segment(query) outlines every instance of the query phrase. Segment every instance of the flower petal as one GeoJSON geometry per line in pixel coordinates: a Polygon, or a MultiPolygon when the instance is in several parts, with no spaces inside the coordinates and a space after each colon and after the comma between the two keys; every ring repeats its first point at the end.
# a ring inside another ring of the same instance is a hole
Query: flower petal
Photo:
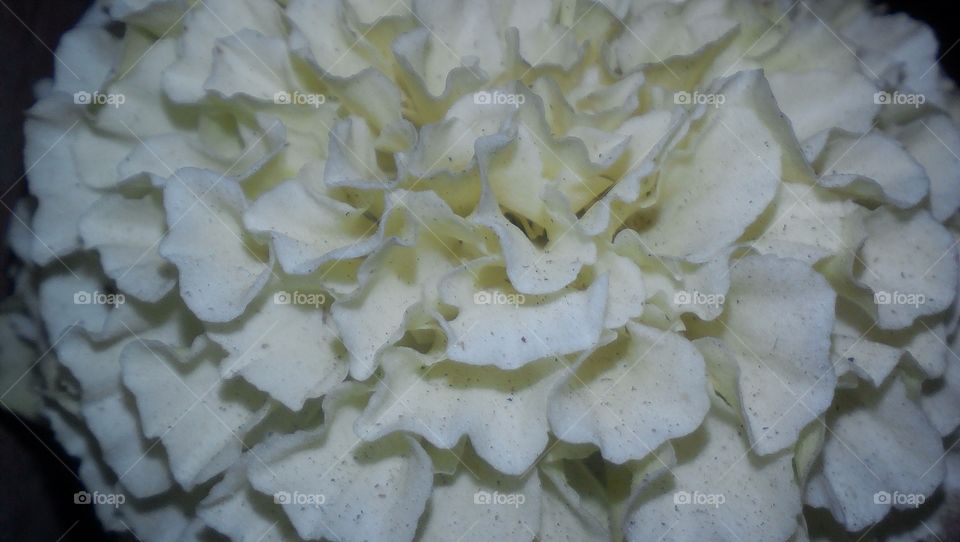
{"type": "Polygon", "coordinates": [[[248,475],[251,482],[258,491],[274,496],[275,502],[280,502],[301,537],[307,539],[327,538],[347,542],[380,542],[413,540],[419,518],[431,493],[433,470],[428,455],[412,437],[396,434],[369,445],[358,440],[352,428],[367,396],[366,390],[359,384],[346,384],[325,398],[323,408],[326,422],[321,430],[276,436],[254,447],[250,453],[261,460],[251,464],[248,475]],[[305,504],[300,499],[313,498],[305,504]]]}
{"type": "Polygon", "coordinates": [[[357,422],[357,431],[365,440],[372,441],[394,432],[405,431],[420,435],[439,448],[451,449],[464,435],[468,436],[477,454],[501,473],[520,476],[532,466],[548,442],[546,410],[548,394],[564,365],[560,359],[544,359],[514,371],[506,371],[493,367],[479,367],[447,361],[431,364],[416,351],[400,348],[385,353],[383,365],[385,374],[367,408],[357,422]]]}
{"type": "Polygon", "coordinates": [[[697,429],[709,409],[709,402],[703,358],[689,341],[673,333],[629,322],[626,335],[586,357],[552,394],[549,410],[551,428],[560,440],[575,443],[591,442],[598,445],[605,459],[617,463],[644,458],[666,441],[684,436],[697,429]]]}
{"type": "Polygon", "coordinates": [[[175,265],[180,273],[180,292],[186,304],[201,319],[213,322],[226,322],[238,317],[257,294],[269,277],[271,267],[245,240],[241,217],[247,205],[245,196],[236,181],[205,170],[184,169],[179,171],[168,181],[164,190],[164,202],[169,230],[159,248],[159,254],[175,265]]]}

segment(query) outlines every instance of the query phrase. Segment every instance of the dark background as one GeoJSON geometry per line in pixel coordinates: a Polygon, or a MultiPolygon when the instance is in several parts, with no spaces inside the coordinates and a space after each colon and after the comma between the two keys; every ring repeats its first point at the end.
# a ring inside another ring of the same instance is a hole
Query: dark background
{"type": "MultiPolygon", "coordinates": [[[[0,540],[52,542],[90,540],[114,540],[101,531],[90,507],[73,505],[73,494],[81,489],[78,482],[53,454],[57,453],[76,473],[77,465],[59,446],[45,427],[26,423],[3,409],[0,413],[0,540]]],[[[70,29],[91,2],[84,0],[0,0],[0,145],[0,193],[17,183],[3,199],[0,208],[0,239],[4,239],[10,208],[24,192],[26,184],[21,178],[24,170],[22,157],[24,112],[32,103],[32,86],[40,79],[51,76],[53,68],[51,49],[55,50],[61,34],[70,29]]],[[[884,2],[894,11],[903,11],[930,24],[940,39],[943,68],[955,79],[960,79],[960,46],[956,47],[960,34],[954,1],[903,1],[884,2]]],[[[6,249],[0,251],[0,297],[8,290],[6,271],[10,257],[6,249]]]]}

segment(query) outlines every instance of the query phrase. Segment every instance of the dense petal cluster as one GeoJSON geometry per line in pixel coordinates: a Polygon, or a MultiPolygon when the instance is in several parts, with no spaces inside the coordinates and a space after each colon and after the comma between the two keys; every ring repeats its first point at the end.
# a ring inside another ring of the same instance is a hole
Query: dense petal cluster
{"type": "Polygon", "coordinates": [[[24,416],[45,418],[79,466],[91,502],[107,529],[131,529],[140,540],[200,540],[214,531],[233,540],[444,541],[785,541],[858,539],[862,531],[890,540],[956,536],[960,469],[957,436],[960,414],[958,211],[960,199],[960,99],[937,65],[937,43],[929,29],[903,16],[882,14],[859,2],[718,0],[102,0],[62,39],[54,80],[40,85],[26,128],[30,194],[16,210],[10,243],[23,261],[16,295],[2,306],[3,403],[24,416]]]}

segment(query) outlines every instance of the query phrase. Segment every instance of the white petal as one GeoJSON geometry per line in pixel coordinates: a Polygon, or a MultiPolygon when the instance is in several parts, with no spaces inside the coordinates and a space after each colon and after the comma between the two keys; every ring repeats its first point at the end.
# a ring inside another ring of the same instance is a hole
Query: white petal
{"type": "Polygon", "coordinates": [[[394,435],[373,443],[362,443],[351,428],[366,399],[366,391],[358,384],[349,384],[324,398],[323,408],[326,422],[321,430],[274,437],[253,448],[251,454],[262,459],[251,464],[248,477],[257,490],[274,496],[275,502],[280,502],[302,538],[311,539],[325,538],[347,542],[374,542],[409,541],[413,539],[419,518],[431,493],[433,471],[429,457],[415,440],[408,436],[394,435]]]}
{"type": "Polygon", "coordinates": [[[735,241],[774,199],[782,171],[781,162],[787,150],[782,147],[776,132],[783,120],[775,115],[776,107],[766,83],[759,72],[740,72],[712,91],[725,99],[724,104],[711,108],[701,120],[700,130],[692,132],[688,152],[676,151],[664,165],[659,182],[659,204],[649,227],[640,232],[644,241],[658,255],[704,262],[735,241]],[[767,100],[757,101],[757,95],[767,95],[767,100]]]}
{"type": "Polygon", "coordinates": [[[798,139],[804,141],[815,135],[833,128],[839,128],[849,132],[866,133],[873,127],[873,120],[881,106],[875,103],[874,94],[878,90],[866,76],[856,72],[845,72],[817,69],[808,71],[775,73],[768,76],[770,85],[780,107],[790,120],[798,139]]]}
{"type": "Polygon", "coordinates": [[[135,341],[124,347],[120,357],[124,384],[135,396],[144,434],[151,438],[159,438],[166,448],[174,478],[182,487],[190,489],[228,468],[239,456],[243,447],[242,436],[263,417],[257,410],[263,401],[235,383],[224,383],[208,348],[193,359],[183,359],[183,355],[163,343],[155,341],[135,341]]]}
{"type": "Polygon", "coordinates": [[[360,257],[369,254],[380,241],[376,235],[377,226],[364,216],[359,209],[321,195],[315,195],[300,182],[293,180],[281,184],[257,199],[244,215],[244,224],[252,232],[270,234],[277,258],[285,272],[292,274],[309,274],[329,260],[360,257]]]}
{"type": "MultiPolygon", "coordinates": [[[[98,344],[76,329],[57,345],[57,355],[60,360],[80,382],[82,390],[81,411],[90,431],[97,441],[105,462],[113,471],[123,486],[135,497],[144,498],[167,491],[174,484],[162,450],[154,448],[150,440],[143,438],[135,406],[126,395],[121,382],[120,353],[131,338],[107,344],[98,344]]],[[[149,337],[173,339],[172,327],[144,334],[149,337]]]]}
{"type": "Polygon", "coordinates": [[[453,268],[445,245],[424,235],[416,246],[407,247],[390,240],[375,254],[367,259],[358,272],[362,286],[348,296],[337,300],[330,311],[341,339],[351,355],[350,373],[356,379],[366,379],[376,370],[380,352],[403,335],[405,318],[408,310],[423,299],[424,290],[439,280],[442,275],[453,268]]]}
{"type": "Polygon", "coordinates": [[[960,424],[960,360],[957,356],[958,346],[958,341],[955,336],[948,352],[945,369],[942,376],[935,380],[924,383],[920,402],[931,423],[941,435],[946,436],[952,433],[960,424]]]}
{"type": "Polygon", "coordinates": [[[630,260],[610,250],[602,252],[595,266],[595,271],[599,274],[608,274],[609,280],[609,287],[605,315],[604,327],[608,329],[619,328],[632,318],[637,318],[642,314],[646,293],[644,289],[643,275],[639,267],[630,260]]]}
{"type": "Polygon", "coordinates": [[[347,376],[348,362],[332,326],[327,320],[323,303],[325,296],[321,294],[295,291],[281,291],[260,302],[248,319],[208,331],[208,336],[227,351],[228,356],[221,364],[221,373],[226,379],[238,374],[244,379],[264,391],[294,411],[300,410],[307,399],[321,396],[342,382],[347,376]],[[313,300],[314,306],[304,303],[313,300]]]}
{"type": "Polygon", "coordinates": [[[539,532],[541,509],[544,505],[541,482],[536,469],[523,476],[505,476],[467,455],[465,465],[461,466],[456,474],[440,476],[435,485],[418,539],[424,542],[446,542],[452,537],[467,542],[479,542],[491,540],[510,542],[531,542],[539,532]]]}
{"type": "Polygon", "coordinates": [[[383,362],[385,375],[366,410],[357,422],[357,432],[368,441],[396,431],[406,431],[420,435],[437,447],[448,449],[454,447],[463,435],[467,435],[478,455],[500,472],[519,476],[533,465],[549,440],[546,414],[548,393],[565,367],[564,362],[554,358],[542,360],[515,371],[505,371],[492,367],[478,367],[447,361],[429,365],[425,357],[409,349],[388,350],[383,362]]]}
{"type": "MultiPolygon", "coordinates": [[[[838,398],[838,404],[827,419],[829,430],[823,453],[822,472],[814,474],[820,495],[808,494],[806,498],[810,505],[829,508],[835,518],[851,531],[858,531],[881,520],[890,511],[893,495],[929,497],[944,478],[944,465],[941,461],[943,449],[939,433],[930,425],[921,409],[908,398],[902,380],[894,379],[881,390],[862,389],[846,392],[838,398]]],[[[903,499],[897,501],[900,509],[908,505],[903,499]]]]}
{"type": "Polygon", "coordinates": [[[231,35],[216,40],[212,50],[213,54],[212,69],[204,84],[204,89],[229,99],[241,95],[248,96],[256,100],[276,103],[277,94],[291,88],[296,81],[285,40],[279,37],[269,37],[250,29],[242,29],[231,35]]]}
{"type": "Polygon", "coordinates": [[[164,190],[164,201],[169,231],[160,246],[160,255],[176,265],[180,275],[180,292],[185,302],[199,318],[212,322],[227,322],[239,316],[269,278],[271,265],[264,262],[263,256],[256,254],[243,238],[242,215],[246,207],[245,196],[236,181],[204,170],[185,169],[178,172],[168,181],[164,190]]]}
{"type": "Polygon", "coordinates": [[[79,248],[81,243],[77,228],[80,218],[100,196],[81,181],[71,151],[71,144],[75,137],[73,130],[80,121],[78,108],[60,94],[37,103],[30,111],[24,127],[25,136],[24,161],[27,168],[30,190],[39,202],[29,229],[32,236],[32,260],[42,265],[79,248]]]}
{"type": "Polygon", "coordinates": [[[79,224],[80,232],[86,247],[96,249],[100,254],[100,260],[105,274],[116,281],[118,289],[139,299],[155,303],[173,289],[176,283],[175,268],[158,254],[158,246],[166,230],[163,206],[160,198],[153,194],[141,199],[130,199],[111,194],[102,198],[86,213],[79,224]]]}
{"type": "Polygon", "coordinates": [[[785,183],[780,186],[769,219],[763,225],[763,231],[756,240],[750,242],[751,246],[762,254],[771,254],[784,258],[794,258],[812,265],[829,256],[854,251],[863,237],[862,215],[857,204],[814,187],[793,183],[785,183]]]}
{"type": "Polygon", "coordinates": [[[616,39],[611,46],[621,72],[629,72],[648,64],[659,64],[675,56],[693,55],[709,44],[718,40],[736,27],[737,21],[724,15],[724,4],[720,2],[696,2],[685,6],[670,2],[662,2],[643,6],[633,10],[629,19],[624,22],[629,28],[616,39]]]}
{"type": "Polygon", "coordinates": [[[91,25],[81,25],[65,33],[60,39],[56,54],[58,61],[54,63],[54,89],[69,94],[82,91],[91,93],[100,89],[117,61],[121,51],[120,40],[103,26],[90,24],[91,25]]]}
{"type": "Polygon", "coordinates": [[[824,278],[801,262],[767,256],[747,256],[731,265],[731,286],[726,300],[720,335],[739,367],[738,387],[741,405],[750,440],[756,453],[766,455],[780,451],[794,443],[803,427],[825,411],[831,403],[836,380],[830,357],[830,338],[834,323],[835,293],[824,278]]]}
{"type": "Polygon", "coordinates": [[[879,133],[873,132],[863,136],[837,131],[831,134],[824,152],[817,158],[817,170],[820,177],[819,184],[829,188],[842,188],[854,196],[865,197],[888,202],[899,208],[909,208],[921,201],[928,193],[930,182],[923,167],[894,139],[879,133]]]}
{"type": "Polygon", "coordinates": [[[674,443],[678,448],[678,464],[650,484],[641,487],[633,497],[623,529],[629,542],[668,540],[712,540],[726,542],[753,540],[786,541],[797,528],[797,517],[801,510],[800,491],[795,480],[791,454],[785,453],[759,458],[751,455],[742,428],[732,414],[720,410],[724,408],[716,405],[702,428],[692,435],[674,443]]]}
{"type": "Polygon", "coordinates": [[[709,409],[709,400],[703,358],[690,342],[676,334],[630,323],[627,327],[628,335],[588,356],[577,368],[552,394],[549,410],[551,427],[559,439],[575,443],[591,442],[598,445],[605,459],[617,463],[645,457],[666,441],[687,435],[698,427],[709,409]]]}
{"type": "Polygon", "coordinates": [[[958,278],[957,250],[953,236],[925,211],[904,215],[881,208],[874,212],[866,221],[868,236],[861,249],[860,259],[864,266],[858,280],[873,291],[878,314],[877,322],[882,329],[897,329],[908,327],[918,317],[938,313],[950,307],[956,294],[955,290],[958,278]]]}
{"type": "Polygon", "coordinates": [[[930,180],[930,204],[931,212],[936,219],[942,222],[955,213],[960,205],[960,131],[955,123],[945,116],[938,115],[925,119],[919,119],[904,127],[897,137],[903,143],[907,150],[923,167],[930,180]]]}
{"type": "Polygon", "coordinates": [[[551,356],[564,355],[589,349],[596,345],[603,327],[608,287],[607,277],[598,278],[586,291],[566,290],[544,296],[528,296],[511,292],[502,278],[489,289],[477,284],[471,267],[466,267],[444,279],[441,285],[442,301],[459,309],[458,317],[448,322],[442,322],[447,336],[447,355],[453,360],[476,365],[494,365],[503,369],[513,369],[535,360],[551,356]]]}
{"type": "Polygon", "coordinates": [[[251,29],[267,35],[283,35],[282,11],[275,3],[255,0],[243,0],[238,2],[227,0],[207,0],[189,11],[183,21],[184,31],[178,39],[178,59],[163,74],[163,89],[174,102],[198,102],[206,96],[203,85],[211,69],[214,55],[213,51],[216,40],[244,29],[251,29]]]}
{"type": "Polygon", "coordinates": [[[284,515],[281,508],[276,505],[272,496],[267,496],[255,491],[247,480],[247,470],[252,462],[258,461],[249,451],[227,471],[221,481],[212,487],[206,497],[197,505],[197,515],[207,525],[233,540],[243,542],[280,542],[297,538],[296,533],[289,521],[284,515]]]}

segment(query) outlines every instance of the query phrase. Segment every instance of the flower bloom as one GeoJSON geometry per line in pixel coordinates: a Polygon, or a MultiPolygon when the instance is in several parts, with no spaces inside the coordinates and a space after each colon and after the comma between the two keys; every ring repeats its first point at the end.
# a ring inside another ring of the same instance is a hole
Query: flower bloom
{"type": "Polygon", "coordinates": [[[101,0],[62,41],[54,80],[41,85],[26,126],[30,198],[17,207],[10,242],[22,261],[16,294],[3,308],[5,403],[23,416],[45,418],[68,453],[79,458],[85,492],[74,501],[94,506],[106,529],[130,529],[142,540],[194,540],[217,532],[233,540],[722,541],[837,539],[844,532],[949,537],[960,472],[955,441],[960,420],[960,359],[956,355],[960,173],[960,100],[937,66],[937,43],[929,29],[902,15],[881,15],[860,2],[581,0],[101,0]],[[891,511],[928,507],[922,526],[891,511]]]}

